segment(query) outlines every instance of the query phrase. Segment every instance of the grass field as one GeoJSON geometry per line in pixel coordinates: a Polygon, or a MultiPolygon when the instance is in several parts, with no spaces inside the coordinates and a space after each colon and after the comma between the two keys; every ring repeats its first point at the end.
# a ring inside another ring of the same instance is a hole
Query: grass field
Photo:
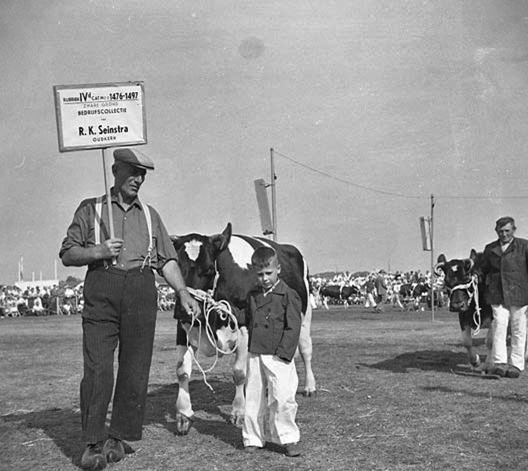
{"type": "MultiPolygon", "coordinates": [[[[454,374],[468,371],[466,355],[459,342],[458,320],[446,311],[436,313],[434,323],[430,312],[404,313],[393,311],[377,314],[355,307],[350,309],[315,310],[313,323],[314,367],[319,391],[315,398],[298,397],[298,417],[304,453],[301,458],[286,458],[274,448],[249,456],[243,452],[240,430],[227,422],[233,391],[229,358],[222,358],[207,378],[215,392],[209,390],[197,371],[190,386],[197,420],[188,436],[175,436],[174,405],[178,387],[175,380],[174,341],[175,324],[170,313],[159,314],[143,440],[132,444],[138,451],[108,469],[119,471],[204,470],[325,470],[528,470],[528,378],[494,380],[454,374]]],[[[0,469],[14,471],[57,470],[77,470],[84,445],[81,441],[78,391],[82,368],[80,317],[9,318],[0,320],[0,469]]],[[[474,339],[483,355],[483,332],[474,339]]],[[[297,359],[299,375],[302,379],[302,363],[297,359]]],[[[203,359],[204,367],[212,363],[203,359]]]]}

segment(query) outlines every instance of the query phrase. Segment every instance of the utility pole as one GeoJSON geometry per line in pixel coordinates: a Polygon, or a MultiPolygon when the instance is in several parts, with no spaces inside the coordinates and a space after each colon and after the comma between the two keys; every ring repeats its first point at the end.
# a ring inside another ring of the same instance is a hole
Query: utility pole
{"type": "Polygon", "coordinates": [[[434,209],[435,203],[433,194],[431,194],[430,215],[430,230],[431,264],[430,276],[431,288],[431,309],[432,321],[434,322],[435,305],[434,290],[434,247],[433,238],[434,230],[433,232],[434,226],[434,209]]]}
{"type": "Polygon", "coordinates": [[[276,177],[274,165],[274,149],[270,147],[271,174],[271,178],[270,182],[272,197],[272,214],[273,236],[273,240],[277,242],[277,225],[276,202],[276,177]]]}

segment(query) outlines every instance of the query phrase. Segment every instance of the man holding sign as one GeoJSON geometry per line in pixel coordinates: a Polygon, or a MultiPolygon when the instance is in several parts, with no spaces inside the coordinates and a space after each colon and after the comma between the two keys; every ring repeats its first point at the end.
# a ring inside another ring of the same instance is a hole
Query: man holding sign
{"type": "Polygon", "coordinates": [[[150,158],[137,150],[129,148],[119,148],[114,151],[114,162],[112,169],[115,184],[111,190],[111,210],[105,197],[87,199],[81,202],[68,229],[59,254],[65,266],[88,266],[84,286],[83,341],[84,374],[81,382],[80,397],[83,437],[87,445],[82,457],[81,466],[86,469],[103,469],[107,463],[120,461],[129,452],[134,452],[123,440],[141,440],[149,373],[152,356],[157,308],[157,293],[153,270],[157,270],[177,293],[183,306],[190,315],[199,313],[199,306],[187,291],[178,263],[177,255],[166,230],[157,212],[139,200],[138,193],[144,181],[147,170],[154,170],[154,165],[150,158]],[[113,363],[115,351],[119,344],[118,367],[109,431],[105,427],[106,416],[114,385],[113,363]]]}

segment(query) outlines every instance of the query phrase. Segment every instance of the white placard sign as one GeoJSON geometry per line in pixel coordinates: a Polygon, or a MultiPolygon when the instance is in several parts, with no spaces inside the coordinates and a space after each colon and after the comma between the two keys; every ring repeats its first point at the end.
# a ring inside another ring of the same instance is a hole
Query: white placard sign
{"type": "Polygon", "coordinates": [[[60,152],[87,149],[143,144],[147,143],[143,82],[123,82],[99,84],[53,86],[54,91],[60,152]]]}

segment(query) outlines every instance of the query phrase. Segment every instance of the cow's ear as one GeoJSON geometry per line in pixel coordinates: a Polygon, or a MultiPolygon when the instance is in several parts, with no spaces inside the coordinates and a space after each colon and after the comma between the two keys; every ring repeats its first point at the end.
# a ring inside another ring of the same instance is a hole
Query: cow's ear
{"type": "Polygon", "coordinates": [[[212,243],[213,243],[217,251],[220,252],[227,248],[231,238],[232,230],[231,223],[228,223],[226,227],[222,233],[211,236],[212,243]]]}
{"type": "Polygon", "coordinates": [[[466,273],[470,273],[474,265],[474,260],[471,258],[464,260],[464,268],[466,273]]]}
{"type": "Polygon", "coordinates": [[[447,261],[445,256],[444,254],[440,254],[437,260],[438,263],[442,263],[442,264],[446,262],[447,261]]]}
{"type": "Polygon", "coordinates": [[[232,234],[232,226],[230,222],[228,222],[226,226],[226,227],[222,233],[222,234],[227,240],[228,243],[230,239],[232,234]]]}
{"type": "Polygon", "coordinates": [[[174,246],[174,247],[178,247],[179,243],[179,240],[182,238],[179,236],[175,235],[171,235],[169,236],[174,246]]]}
{"type": "Polygon", "coordinates": [[[476,253],[475,249],[471,249],[470,255],[470,259],[473,261],[475,261],[477,257],[477,251],[476,253]]]}

